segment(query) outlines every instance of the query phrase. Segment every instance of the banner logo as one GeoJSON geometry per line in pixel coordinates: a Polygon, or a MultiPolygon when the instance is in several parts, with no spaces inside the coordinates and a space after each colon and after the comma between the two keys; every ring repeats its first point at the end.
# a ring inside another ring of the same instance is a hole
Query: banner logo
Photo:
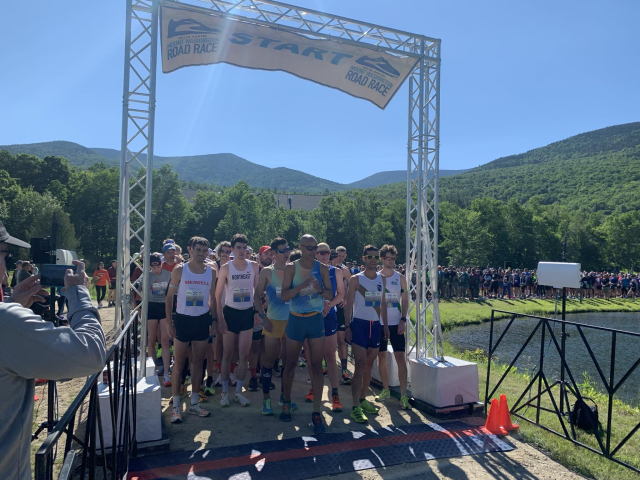
{"type": "Polygon", "coordinates": [[[355,63],[368,67],[384,74],[389,75],[393,77],[397,77],[401,74],[383,57],[371,58],[367,56],[364,56],[357,59],[355,63]]]}
{"type": "Polygon", "coordinates": [[[170,20],[168,27],[168,38],[172,38],[178,36],[188,35],[202,33],[221,33],[221,30],[209,27],[191,18],[177,21],[170,20]]]}

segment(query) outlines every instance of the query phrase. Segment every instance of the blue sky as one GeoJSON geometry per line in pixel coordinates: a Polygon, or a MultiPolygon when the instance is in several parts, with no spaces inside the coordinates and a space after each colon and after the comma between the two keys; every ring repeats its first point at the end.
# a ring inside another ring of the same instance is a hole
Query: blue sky
{"type": "MultiPolygon", "coordinates": [[[[508,154],[520,153],[586,131],[640,120],[640,2],[633,0],[608,2],[413,0],[299,0],[294,4],[442,39],[440,168],[447,169],[470,168],[508,154]]],[[[262,72],[224,65],[185,68],[170,74],[158,73],[156,155],[187,155],[228,152],[269,167],[285,166],[346,184],[379,171],[406,169],[407,89],[405,85],[384,111],[363,100],[278,72],[262,72]]],[[[3,27],[0,31],[0,54],[3,65],[0,76],[0,145],[68,139],[88,147],[120,148],[125,0],[103,2],[68,0],[61,2],[10,2],[3,6],[3,27]]]]}

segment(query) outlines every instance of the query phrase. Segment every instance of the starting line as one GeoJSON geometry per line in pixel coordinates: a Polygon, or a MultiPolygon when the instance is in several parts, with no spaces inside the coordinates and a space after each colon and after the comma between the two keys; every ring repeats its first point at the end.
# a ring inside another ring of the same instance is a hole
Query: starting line
{"type": "Polygon", "coordinates": [[[202,450],[178,452],[169,454],[139,458],[131,460],[128,478],[135,480],[175,479],[226,480],[232,477],[236,480],[274,480],[284,478],[295,480],[442,458],[510,451],[516,448],[506,439],[500,439],[481,428],[457,421],[440,424],[403,425],[402,428],[391,426],[376,430],[372,429],[311,436],[202,450]]]}

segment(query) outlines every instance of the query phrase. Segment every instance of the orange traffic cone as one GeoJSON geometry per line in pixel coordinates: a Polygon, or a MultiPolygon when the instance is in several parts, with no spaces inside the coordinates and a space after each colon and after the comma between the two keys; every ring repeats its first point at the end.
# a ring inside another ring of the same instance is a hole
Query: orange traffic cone
{"type": "Polygon", "coordinates": [[[499,418],[501,427],[506,430],[509,431],[517,430],[520,426],[511,422],[510,414],[506,396],[505,394],[500,394],[499,411],[499,418]]]}
{"type": "Polygon", "coordinates": [[[497,435],[506,435],[507,431],[501,427],[500,422],[499,408],[498,399],[492,399],[490,408],[485,425],[485,429],[490,432],[489,433],[497,435]]]}

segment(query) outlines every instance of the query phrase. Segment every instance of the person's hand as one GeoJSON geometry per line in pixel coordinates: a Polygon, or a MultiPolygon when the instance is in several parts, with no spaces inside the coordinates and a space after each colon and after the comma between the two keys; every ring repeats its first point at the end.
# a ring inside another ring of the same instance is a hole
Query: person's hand
{"type": "Polygon", "coordinates": [[[29,277],[17,284],[13,291],[11,298],[13,302],[21,304],[23,307],[28,308],[35,302],[43,303],[46,300],[42,297],[47,295],[47,292],[42,287],[40,283],[40,275],[34,275],[29,277]]]}
{"type": "Polygon", "coordinates": [[[71,261],[76,267],[76,271],[75,273],[70,269],[67,270],[64,277],[64,286],[65,288],[73,286],[88,286],[88,278],[85,272],[85,264],[76,260],[71,261]]]}
{"type": "Polygon", "coordinates": [[[315,278],[313,275],[311,275],[305,279],[300,285],[300,289],[303,290],[310,286],[315,278]]]}
{"type": "Polygon", "coordinates": [[[349,343],[350,344],[352,340],[352,331],[350,326],[346,328],[345,329],[345,342],[349,343]]]}
{"type": "Polygon", "coordinates": [[[254,326],[258,326],[259,325],[261,320],[260,316],[257,312],[255,313],[254,314],[254,326]]]}
{"type": "Polygon", "coordinates": [[[345,307],[347,302],[346,303],[346,299],[344,299],[337,305],[341,308],[344,308],[345,307]]]}
{"type": "Polygon", "coordinates": [[[218,322],[218,330],[220,334],[224,334],[228,333],[227,323],[224,317],[219,317],[218,322]]]}
{"type": "Polygon", "coordinates": [[[329,308],[330,303],[328,300],[324,299],[323,307],[323,311],[322,313],[323,317],[326,317],[331,309],[330,306],[329,308]]]}
{"type": "Polygon", "coordinates": [[[215,337],[218,333],[218,327],[217,322],[213,322],[210,327],[209,330],[209,335],[215,337]]]}
{"type": "Polygon", "coordinates": [[[169,335],[171,339],[175,339],[176,335],[176,331],[175,326],[173,323],[170,323],[168,327],[169,335]]]}
{"type": "Polygon", "coordinates": [[[267,317],[265,317],[264,322],[264,328],[267,332],[272,333],[273,331],[273,325],[269,318],[267,317]]]}
{"type": "Polygon", "coordinates": [[[400,335],[404,334],[406,329],[406,321],[403,321],[401,320],[398,325],[397,333],[400,335]]]}
{"type": "Polygon", "coordinates": [[[390,336],[390,332],[389,327],[385,325],[384,328],[384,338],[387,342],[389,340],[390,336]]]}

